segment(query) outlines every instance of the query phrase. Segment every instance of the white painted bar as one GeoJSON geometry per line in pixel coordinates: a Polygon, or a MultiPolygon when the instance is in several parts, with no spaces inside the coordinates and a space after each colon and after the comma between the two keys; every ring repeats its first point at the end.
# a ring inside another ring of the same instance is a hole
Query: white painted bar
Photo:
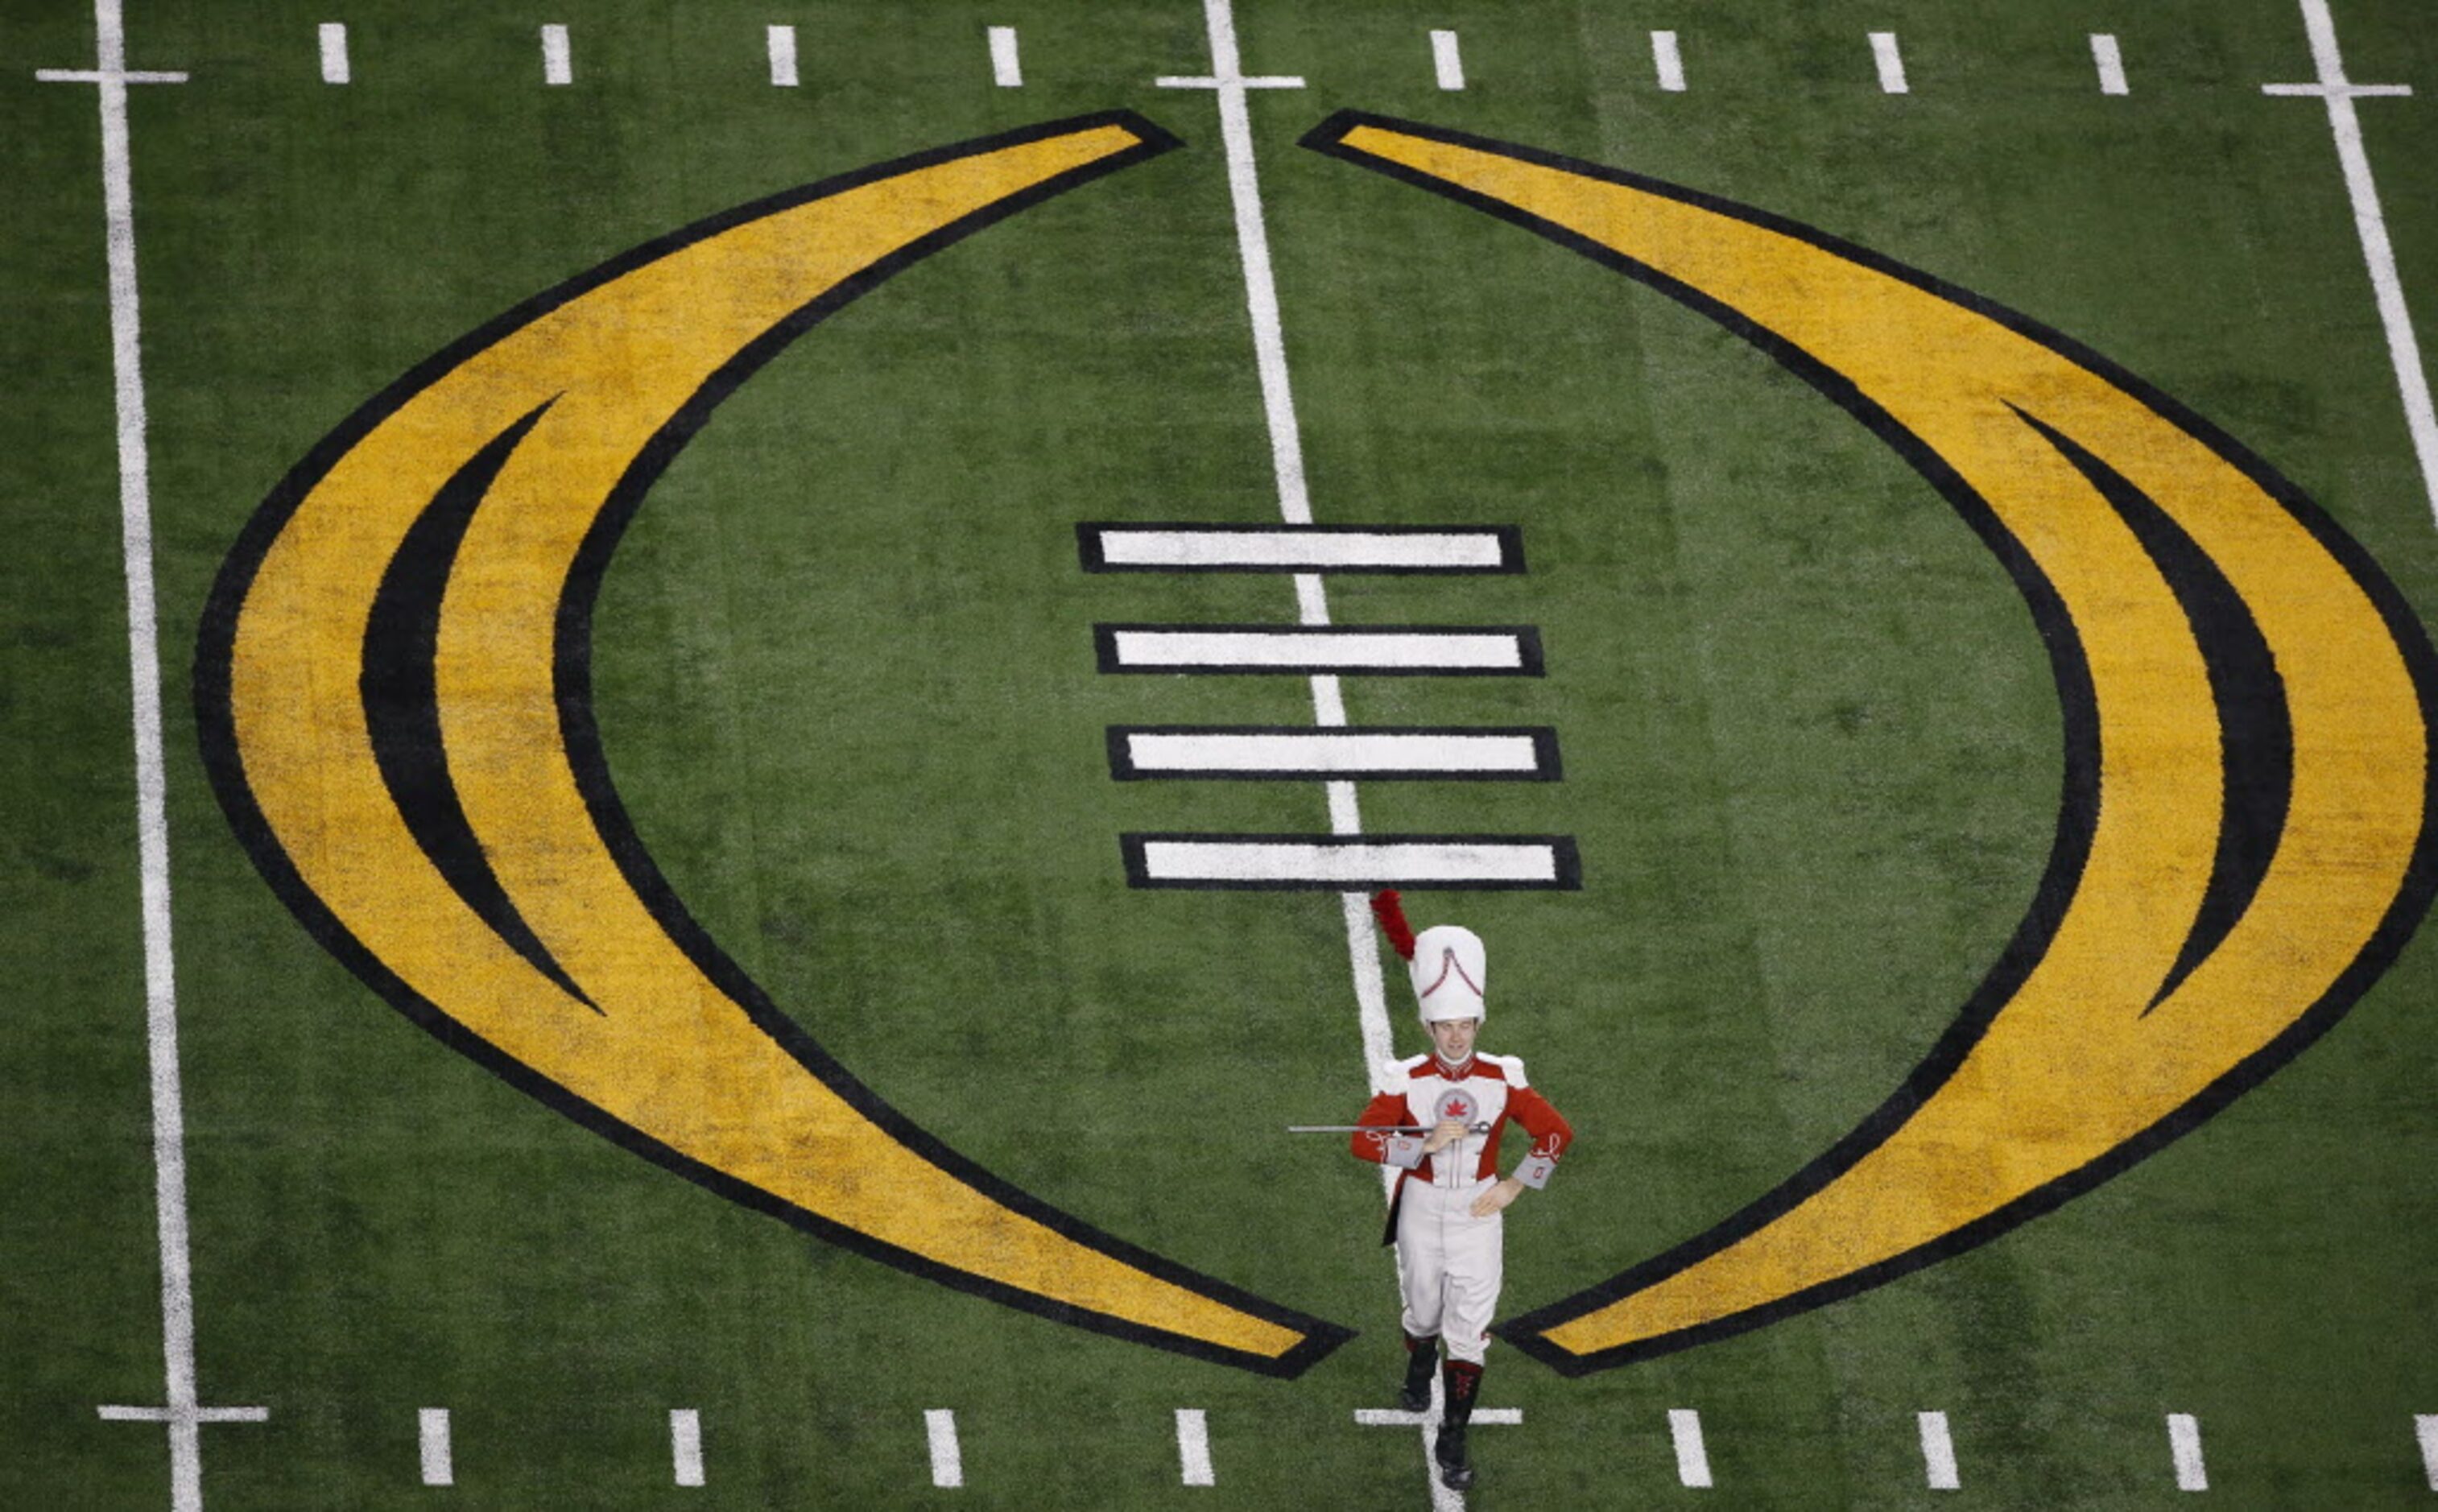
{"type": "Polygon", "coordinates": [[[2431,1491],[2438,1491],[2438,1415],[2415,1415],[2415,1431],[2424,1464],[2428,1483],[2431,1491]]]}
{"type": "Polygon", "coordinates": [[[1497,571],[1512,567],[1505,533],[1484,529],[1417,532],[1366,532],[1321,528],[1174,528],[1106,526],[1088,532],[1103,566],[1137,569],[1306,571],[1497,571]]]}
{"type": "Polygon", "coordinates": [[[424,1408],[418,1412],[418,1437],[421,1484],[428,1486],[453,1486],[453,1460],[450,1411],[444,1408],[424,1408]]]}
{"type": "Polygon", "coordinates": [[[961,1487],[963,1483],[960,1444],[953,1410],[934,1409],[924,1412],[933,1485],[938,1487],[961,1487]]]}
{"type": "Polygon", "coordinates": [[[767,47],[771,85],[777,87],[797,87],[799,83],[796,28],[791,25],[770,25],[766,27],[767,47]]]}
{"type": "Polygon", "coordinates": [[[321,75],[326,83],[343,85],[350,82],[351,75],[346,26],[339,23],[322,23],[317,29],[321,75]]]}
{"type": "Polygon", "coordinates": [[[1184,669],[1201,667],[1327,667],[1349,672],[1387,669],[1403,671],[1522,671],[1528,664],[1521,636],[1510,632],[1440,634],[1399,632],[1317,634],[1299,630],[1121,630],[1111,636],[1116,663],[1121,667],[1184,669]]]}
{"type": "Polygon", "coordinates": [[[1358,888],[1404,884],[1560,886],[1561,870],[1556,847],[1540,841],[1401,841],[1388,837],[1332,845],[1214,836],[1203,840],[1148,839],[1140,842],[1143,877],[1153,884],[1230,883],[1244,885],[1279,884],[1358,888]]]}
{"type": "Polygon", "coordinates": [[[1928,1488],[1952,1491],[1960,1488],[1958,1468],[1946,1414],[1936,1410],[1917,1413],[1917,1422],[1928,1488]]]}
{"type": "Polygon", "coordinates": [[[697,1488],[705,1485],[699,1416],[695,1409],[673,1409],[669,1414],[674,1485],[697,1488]]]}
{"type": "Polygon", "coordinates": [[[547,24],[539,28],[546,85],[562,86],[572,84],[572,58],[567,26],[559,24],[547,24]]]}
{"type": "Polygon", "coordinates": [[[1685,92],[1687,85],[1676,31],[1671,30],[1655,30],[1651,33],[1652,51],[1659,88],[1665,92],[1685,92]]]}
{"type": "Polygon", "coordinates": [[[2186,1414],[2168,1414],[2166,1421],[2178,1489],[2184,1491],[2204,1491],[2209,1488],[2199,1425],[2196,1416],[2186,1414]]]}
{"type": "Polygon", "coordinates": [[[2102,93],[2109,96],[2124,96],[2129,93],[2117,39],[2111,34],[2090,33],[2089,41],[2102,93]]]}
{"type": "Polygon", "coordinates": [[[1540,743],[1529,735],[1510,733],[1357,733],[1317,730],[1293,732],[1125,732],[1128,765],[1138,773],[1218,772],[1255,774],[1265,772],[1327,773],[1354,777],[1422,772],[1528,776],[1543,772],[1540,743]]]}
{"type": "Polygon", "coordinates": [[[1003,88],[1019,88],[1023,82],[1020,64],[1016,28],[1010,26],[989,26],[987,30],[988,45],[993,67],[995,84],[1003,88]]]}
{"type": "Polygon", "coordinates": [[[1438,87],[1444,91],[1461,91],[1466,87],[1458,33],[1453,30],[1434,29],[1430,34],[1438,87]]]}
{"type": "Polygon", "coordinates": [[[1205,1412],[1198,1409],[1180,1409],[1175,1412],[1175,1428],[1180,1465],[1181,1484],[1191,1486],[1215,1486],[1215,1474],[1211,1459],[1205,1412]]]}
{"type": "Polygon", "coordinates": [[[1874,54],[1881,87],[1885,94],[1899,95],[1910,92],[1897,35],[1892,32],[1871,32],[1869,38],[1874,54]]]}
{"type": "Polygon", "coordinates": [[[1668,1415],[1681,1485],[1692,1488],[1709,1488],[1713,1484],[1698,1412],[1690,1409],[1671,1409],[1668,1415]]]}

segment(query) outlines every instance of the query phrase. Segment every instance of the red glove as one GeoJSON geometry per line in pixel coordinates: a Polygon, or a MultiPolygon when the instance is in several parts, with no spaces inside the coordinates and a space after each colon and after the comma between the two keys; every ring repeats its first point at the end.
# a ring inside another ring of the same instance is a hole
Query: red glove
{"type": "Polygon", "coordinates": [[[1415,953],[1415,935],[1404,912],[1400,893],[1393,889],[1384,889],[1370,896],[1370,906],[1391,947],[1400,958],[1411,961],[1415,953]]]}

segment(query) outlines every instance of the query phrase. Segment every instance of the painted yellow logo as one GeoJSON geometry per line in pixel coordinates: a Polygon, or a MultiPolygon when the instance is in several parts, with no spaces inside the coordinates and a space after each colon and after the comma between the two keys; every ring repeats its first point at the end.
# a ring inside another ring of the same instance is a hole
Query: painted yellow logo
{"type": "Polygon", "coordinates": [[[2035,909],[1956,1025],[1882,1110],[1782,1187],[1697,1239],[1501,1328],[1501,1336],[1569,1373],[1620,1363],[1724,1336],[1857,1292],[1983,1241],[2112,1175],[2208,1116],[2299,1051],[2382,972],[2428,907],[2433,887],[2429,719],[2438,680],[2424,630],[2368,557],[2288,483],[2170,399],[2024,318],[1805,227],[1656,181],[1408,123],[1344,114],[1306,138],[1314,149],[1476,206],[1646,282],[1751,340],[1858,417],[1935,483],[2006,563],[2044,630],[2065,706],[2071,751],[2059,841],[2035,909]]]}
{"type": "Polygon", "coordinates": [[[1109,1238],[989,1175],[911,1125],[823,1053],[690,920],[644,853],[609,782],[591,723],[588,669],[592,597],[623,525],[671,456],[743,378],[823,316],[911,261],[1018,209],[1175,145],[1140,118],[1108,114],[942,149],[751,205],[628,254],[509,314],[412,373],[330,436],[266,503],[225,567],[203,628],[197,694],[215,785],[258,865],[326,944],[424,1027],[551,1104],[726,1195],[905,1269],[1063,1321],[1273,1374],[1297,1375],[1350,1335],[1109,1238]]]}
{"type": "MultiPolygon", "coordinates": [[[[1036,202],[1174,147],[1155,126],[1123,113],[1069,120],[890,164],[742,208],[634,251],[513,311],[413,371],[323,442],[262,507],[225,565],[202,630],[196,700],[216,790],[259,868],[327,947],[433,1033],[566,1114],[733,1199],[910,1271],[1071,1324],[1272,1374],[1297,1375],[1350,1335],[1104,1235],[976,1168],[891,1109],[787,1019],[687,915],[637,841],[604,766],[589,702],[590,607],[619,535],[659,473],[729,392],[822,317],[917,258],[1036,202]]],[[[2059,838],[2034,910],[1954,1027],[1882,1109],[1776,1192],[1668,1253],[1501,1327],[1501,1337],[1571,1373],[1686,1347],[1846,1295],[1985,1240],[2100,1182],[2200,1121],[2300,1050],[2376,978],[2427,909],[2434,886],[2429,722],[2438,666],[2420,626],[2373,562],[2287,482],[2173,401],[2026,319],[1813,231],[1671,185],[1439,130],[1348,114],[1316,130],[1308,146],[1493,213],[1659,289],[1753,341],[1862,420],[1936,484],[2011,570],[2051,646],[2071,746],[2059,838]]]]}

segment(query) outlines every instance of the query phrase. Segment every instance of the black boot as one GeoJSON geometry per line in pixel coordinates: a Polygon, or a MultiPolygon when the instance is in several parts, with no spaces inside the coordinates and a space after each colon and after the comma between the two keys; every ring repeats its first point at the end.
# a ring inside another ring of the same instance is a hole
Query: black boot
{"type": "Polygon", "coordinates": [[[1477,1394],[1481,1365],[1452,1360],[1445,1363],[1443,1373],[1444,1398],[1441,1426],[1434,1442],[1434,1453],[1444,1486],[1459,1492],[1471,1488],[1476,1477],[1467,1450],[1467,1429],[1477,1394]]]}
{"type": "Polygon", "coordinates": [[[1430,1380],[1438,1365],[1438,1336],[1416,1337],[1409,1334],[1404,1337],[1409,1359],[1405,1375],[1398,1398],[1402,1409],[1410,1413],[1421,1413],[1428,1408],[1430,1380]]]}

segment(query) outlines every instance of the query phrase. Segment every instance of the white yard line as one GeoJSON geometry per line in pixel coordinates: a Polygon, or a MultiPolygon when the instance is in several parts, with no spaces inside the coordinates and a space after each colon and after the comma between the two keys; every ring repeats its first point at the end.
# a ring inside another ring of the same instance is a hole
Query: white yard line
{"type": "Polygon", "coordinates": [[[1655,30],[1651,33],[1651,43],[1654,67],[1659,87],[1663,92],[1684,92],[1687,86],[1677,35],[1673,30],[1655,30]]]}
{"type": "Polygon", "coordinates": [[[935,1409],[925,1411],[927,1440],[933,1485],[938,1487],[960,1488],[963,1483],[961,1450],[954,1413],[950,1410],[935,1409]]]}
{"type": "Polygon", "coordinates": [[[1959,1472],[1948,1421],[1944,1412],[1925,1411],[1917,1414],[1917,1424],[1928,1488],[1951,1490],[1960,1488],[1959,1472]]]}
{"type": "Polygon", "coordinates": [[[1430,34],[1437,83],[1442,91],[1462,91],[1466,86],[1458,33],[1454,30],[1433,29],[1430,34]]]}
{"type": "Polygon", "coordinates": [[[1890,32],[1871,32],[1869,38],[1876,63],[1880,85],[1883,92],[1892,95],[1907,94],[1909,89],[1897,34],[1890,32]]]}
{"type": "Polygon", "coordinates": [[[567,26],[560,24],[547,24],[539,28],[546,85],[564,86],[572,83],[572,59],[567,26]]]}
{"type": "Polygon", "coordinates": [[[677,1486],[698,1487],[705,1486],[703,1452],[698,1411],[692,1409],[672,1409],[669,1414],[673,1481],[677,1486]]]}
{"type": "Polygon", "coordinates": [[[1011,26],[989,26],[987,30],[988,48],[993,66],[994,81],[999,88],[1020,88],[1023,82],[1020,62],[1016,29],[1011,26]]]}
{"type": "Polygon", "coordinates": [[[2325,105],[2416,457],[2434,520],[2438,519],[2438,420],[2361,135],[2355,101],[2361,97],[2409,97],[2410,85],[2354,85],[2345,76],[2327,0],[2300,0],[2317,71],[2313,83],[2263,85],[2265,95],[2320,97],[2325,105]]]}
{"type": "Polygon", "coordinates": [[[2088,37],[2102,94],[2111,96],[2124,96],[2129,93],[2118,42],[2112,34],[2094,33],[2088,37]]]}
{"type": "Polygon", "coordinates": [[[1180,1409],[1175,1412],[1175,1431],[1179,1457],[1181,1484],[1192,1486],[1215,1486],[1215,1475],[1211,1458],[1205,1412],[1198,1409],[1180,1409]]]}
{"type": "Polygon", "coordinates": [[[127,96],[131,82],[183,82],[186,74],[128,71],[121,0],[94,0],[97,64],[91,70],[44,70],[36,76],[44,80],[92,83],[97,87],[124,578],[127,602],[150,1090],[163,1327],[165,1399],[162,1408],[101,1407],[105,1419],[162,1422],[168,1431],[173,1512],[199,1512],[203,1505],[200,1427],[204,1421],[262,1421],[269,1415],[263,1408],[204,1409],[198,1397],[182,1087],[180,1070],[152,535],[127,96]]]}
{"type": "Polygon", "coordinates": [[[348,84],[351,79],[346,26],[339,23],[323,23],[317,29],[321,75],[324,82],[333,84],[348,84]]]}
{"type": "Polygon", "coordinates": [[[1669,1410],[1668,1417],[1681,1485],[1692,1488],[1709,1488],[1713,1484],[1698,1411],[1689,1409],[1669,1410]]]}
{"type": "Polygon", "coordinates": [[[2194,1415],[2185,1414],[2168,1414],[2166,1419],[2177,1486],[2180,1490],[2191,1492],[2208,1490],[2208,1483],[2198,1419],[2194,1415]]]}
{"type": "Polygon", "coordinates": [[[418,1412],[418,1443],[421,1484],[427,1486],[453,1486],[453,1461],[450,1411],[443,1408],[425,1408],[418,1412]]]}
{"type": "Polygon", "coordinates": [[[796,28],[791,25],[769,25],[765,27],[770,82],[775,87],[798,87],[799,81],[796,28]]]}
{"type": "MultiPolygon", "coordinates": [[[[1293,76],[1247,77],[1243,69],[1231,0],[1204,0],[1211,72],[1202,78],[1163,78],[1155,81],[1162,87],[1211,89],[1217,103],[1246,301],[1281,516],[1290,525],[1309,525],[1313,519],[1249,124],[1248,93],[1252,88],[1301,88],[1304,80],[1293,76]]],[[[1364,893],[1349,889],[1340,894],[1341,917],[1356,998],[1367,1083],[1376,1091],[1394,1057],[1378,942],[1364,893]]],[[[1330,782],[1325,790],[1333,833],[1347,836],[1361,833],[1359,801],[1352,782],[1330,782]]],[[[1300,624],[1326,626],[1331,619],[1322,577],[1299,572],[1295,578],[1300,624]]],[[[1316,723],[1325,727],[1347,723],[1338,678],[1324,674],[1310,680],[1316,723]]],[[[1436,1510],[1461,1509],[1463,1498],[1440,1485],[1426,1430],[1421,1433],[1422,1458],[1436,1510]]]]}

